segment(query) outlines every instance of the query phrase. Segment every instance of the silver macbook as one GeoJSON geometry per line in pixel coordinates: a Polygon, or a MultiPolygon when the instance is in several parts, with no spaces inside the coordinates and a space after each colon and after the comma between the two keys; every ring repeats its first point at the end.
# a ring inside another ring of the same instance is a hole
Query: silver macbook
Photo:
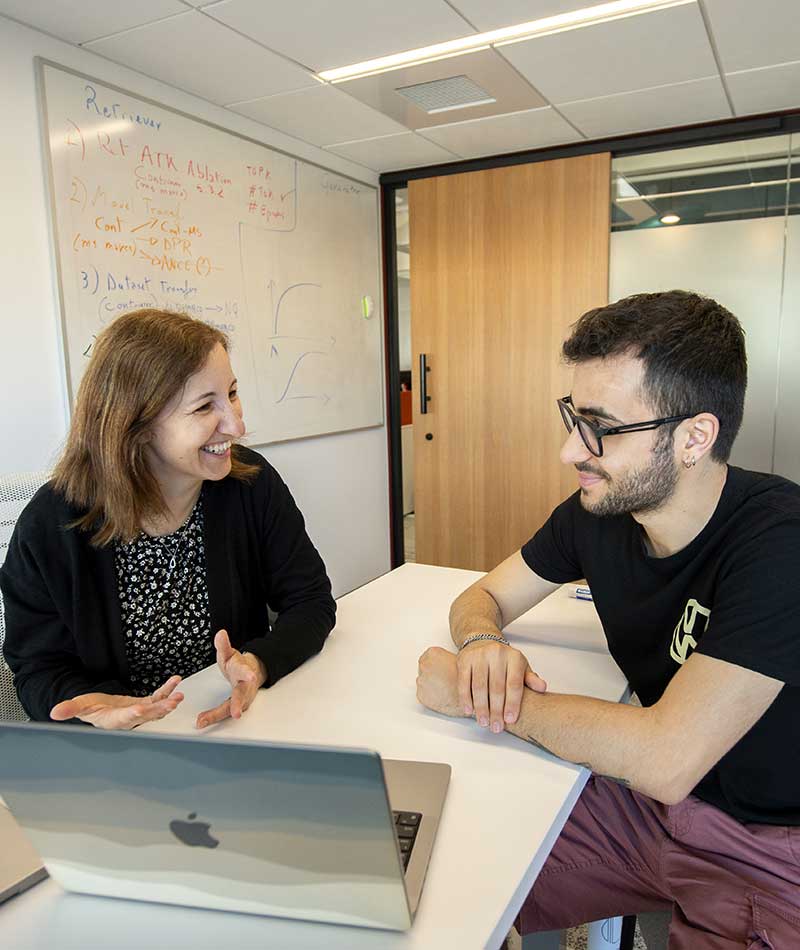
{"type": "Polygon", "coordinates": [[[23,891],[47,877],[42,861],[9,812],[7,808],[0,799],[0,903],[23,891]]]}
{"type": "Polygon", "coordinates": [[[449,780],[449,765],[382,760],[377,753],[360,750],[103,731],[86,727],[34,724],[0,724],[0,793],[42,857],[49,874],[67,890],[98,895],[395,930],[408,929],[416,911],[449,780]]]}

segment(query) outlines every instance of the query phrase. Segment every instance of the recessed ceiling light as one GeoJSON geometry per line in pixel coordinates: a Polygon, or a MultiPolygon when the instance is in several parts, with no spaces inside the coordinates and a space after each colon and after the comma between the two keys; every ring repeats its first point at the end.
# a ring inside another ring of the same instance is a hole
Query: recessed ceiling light
{"type": "Polygon", "coordinates": [[[660,217],[660,221],[662,224],[669,225],[678,223],[681,219],[680,216],[674,213],[667,213],[660,217]]]}
{"type": "Polygon", "coordinates": [[[599,23],[688,4],[697,0],[613,0],[596,6],[578,9],[561,14],[469,36],[342,67],[321,71],[316,76],[322,80],[334,83],[389,71],[407,66],[420,64],[549,34],[561,32],[599,23]]]}

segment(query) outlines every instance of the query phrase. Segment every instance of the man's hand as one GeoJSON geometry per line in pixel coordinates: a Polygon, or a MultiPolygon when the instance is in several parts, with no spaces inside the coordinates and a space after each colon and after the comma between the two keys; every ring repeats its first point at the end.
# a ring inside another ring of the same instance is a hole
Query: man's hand
{"type": "Polygon", "coordinates": [[[62,721],[74,718],[78,718],[99,728],[129,730],[145,722],[162,719],[176,708],[184,698],[183,694],[174,691],[182,677],[174,675],[148,697],[137,697],[96,693],[83,694],[57,704],[50,712],[51,720],[62,721]]]}
{"type": "Polygon", "coordinates": [[[505,723],[512,724],[516,722],[519,715],[524,686],[541,693],[547,690],[547,683],[532,670],[526,658],[519,650],[496,641],[485,640],[473,642],[462,649],[456,658],[458,673],[458,693],[463,715],[474,715],[479,724],[484,727],[491,726],[493,732],[499,733],[503,731],[505,723]]]}
{"type": "Polygon", "coordinates": [[[466,715],[458,694],[457,670],[456,655],[438,647],[431,647],[422,654],[418,662],[417,695],[419,702],[436,712],[455,717],[462,717],[466,715]]]}
{"type": "Polygon", "coordinates": [[[201,712],[196,719],[196,728],[201,729],[230,717],[237,720],[249,708],[259,689],[267,680],[267,671],[263,662],[253,654],[243,654],[232,647],[227,632],[221,629],[215,636],[214,643],[216,649],[218,666],[232,687],[231,697],[215,708],[201,712]]]}

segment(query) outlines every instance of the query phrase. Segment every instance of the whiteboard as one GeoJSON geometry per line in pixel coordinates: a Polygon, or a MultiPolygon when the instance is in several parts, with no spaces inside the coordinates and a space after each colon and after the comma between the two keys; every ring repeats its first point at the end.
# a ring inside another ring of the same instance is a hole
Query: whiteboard
{"type": "Polygon", "coordinates": [[[383,346],[377,190],[153,102],[44,61],[40,69],[68,385],[73,399],[97,334],[116,317],[135,308],[154,307],[185,312],[223,330],[230,337],[232,362],[240,385],[249,442],[262,444],[383,424],[383,346]]]}

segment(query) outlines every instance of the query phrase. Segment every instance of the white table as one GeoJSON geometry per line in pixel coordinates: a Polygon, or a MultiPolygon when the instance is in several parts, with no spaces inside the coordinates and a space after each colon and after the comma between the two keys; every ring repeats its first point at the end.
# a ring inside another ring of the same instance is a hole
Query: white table
{"type": "MultiPolygon", "coordinates": [[[[107,946],[117,950],[170,947],[216,950],[223,948],[321,948],[335,950],[415,948],[469,950],[500,945],[585,783],[587,771],[559,761],[507,734],[495,736],[468,719],[451,719],[428,712],[415,701],[416,657],[431,644],[451,647],[447,619],[449,602],[478,576],[475,572],[407,564],[340,599],[336,627],[323,652],[269,690],[263,690],[244,718],[215,726],[208,732],[223,741],[228,736],[376,748],[384,757],[450,762],[452,779],[416,921],[406,934],[262,918],[66,894],[50,880],[0,907],[0,945],[22,950],[51,950],[107,946]]],[[[516,642],[555,692],[581,693],[616,702],[626,694],[626,681],[606,651],[593,605],[568,598],[561,589],[514,624],[516,642]],[[553,626],[564,628],[572,649],[553,645],[553,626]]],[[[190,732],[197,712],[224,699],[228,688],[216,668],[209,668],[184,682],[185,702],[167,719],[146,727],[151,732],[190,732]]]]}

